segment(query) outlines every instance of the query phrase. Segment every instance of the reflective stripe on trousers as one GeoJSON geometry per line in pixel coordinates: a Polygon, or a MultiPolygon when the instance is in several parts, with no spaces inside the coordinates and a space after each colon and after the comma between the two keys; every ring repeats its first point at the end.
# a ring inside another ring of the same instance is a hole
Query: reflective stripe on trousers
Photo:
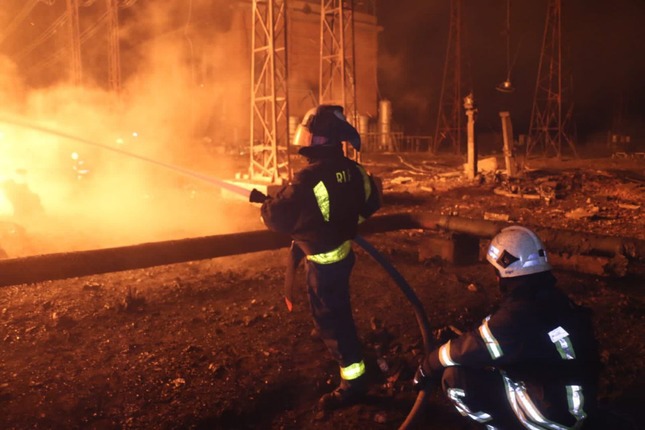
{"type": "Polygon", "coordinates": [[[521,382],[513,382],[502,370],[501,374],[506,388],[506,392],[509,403],[513,411],[522,424],[528,429],[535,430],[568,430],[577,429],[581,427],[586,415],[583,409],[584,398],[582,394],[582,387],[575,385],[570,385],[566,386],[569,411],[576,419],[576,423],[571,427],[560,424],[545,418],[532,401],[526,389],[525,385],[521,382]]]}
{"type": "Polygon", "coordinates": [[[340,368],[340,373],[342,378],[349,381],[356,379],[364,374],[366,370],[364,361],[360,361],[360,362],[352,364],[348,366],[340,368]]]}

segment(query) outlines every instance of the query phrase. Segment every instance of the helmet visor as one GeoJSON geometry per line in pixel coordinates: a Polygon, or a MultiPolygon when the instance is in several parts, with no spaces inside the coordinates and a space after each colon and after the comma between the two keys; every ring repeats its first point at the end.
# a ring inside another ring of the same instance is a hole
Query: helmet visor
{"type": "Polygon", "coordinates": [[[306,147],[311,145],[312,135],[305,125],[300,124],[296,129],[293,139],[292,145],[300,147],[306,147]]]}

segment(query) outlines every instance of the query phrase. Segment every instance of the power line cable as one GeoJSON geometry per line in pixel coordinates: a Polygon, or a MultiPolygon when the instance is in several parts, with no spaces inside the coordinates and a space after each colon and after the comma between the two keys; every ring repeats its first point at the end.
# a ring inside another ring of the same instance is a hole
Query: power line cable
{"type": "Polygon", "coordinates": [[[0,36],[0,45],[4,42],[9,35],[20,25],[39,1],[40,0],[28,0],[23,6],[21,10],[15,15],[13,20],[5,28],[4,32],[0,36]]]}
{"type": "Polygon", "coordinates": [[[15,56],[15,62],[18,63],[27,56],[41,44],[51,37],[63,26],[67,23],[68,14],[63,14],[43,32],[39,35],[40,36],[23,49],[20,53],[15,56]]]}

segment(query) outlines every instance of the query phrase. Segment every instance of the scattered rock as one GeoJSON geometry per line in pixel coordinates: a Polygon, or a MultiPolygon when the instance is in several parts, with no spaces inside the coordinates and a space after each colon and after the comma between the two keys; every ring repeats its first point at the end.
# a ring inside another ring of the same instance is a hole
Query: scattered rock
{"type": "Polygon", "coordinates": [[[597,215],[599,211],[599,207],[595,206],[592,206],[588,208],[577,208],[571,211],[565,213],[565,217],[571,219],[577,220],[582,219],[588,219],[593,217],[597,215]]]}
{"type": "Polygon", "coordinates": [[[484,214],[484,218],[485,220],[504,221],[509,221],[510,217],[508,214],[495,213],[491,212],[485,212],[484,214]]]}
{"type": "Polygon", "coordinates": [[[386,424],[388,420],[387,419],[387,414],[384,412],[383,411],[376,413],[374,416],[374,422],[378,423],[379,424],[386,424]]]}

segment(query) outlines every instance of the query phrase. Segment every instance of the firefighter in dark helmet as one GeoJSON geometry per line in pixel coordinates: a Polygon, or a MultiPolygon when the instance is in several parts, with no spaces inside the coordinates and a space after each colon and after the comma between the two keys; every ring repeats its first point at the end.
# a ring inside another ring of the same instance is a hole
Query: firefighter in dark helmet
{"type": "Polygon", "coordinates": [[[345,156],[342,143],[347,142],[360,151],[360,138],[357,130],[346,121],[342,107],[333,105],[321,105],[306,114],[294,137],[294,144],[300,147],[298,153],[307,159],[308,165],[294,175],[293,180],[278,191],[274,197],[268,197],[257,190],[252,191],[249,201],[262,203],[261,214],[264,222],[270,230],[289,234],[293,239],[292,248],[305,255],[306,277],[310,308],[317,331],[340,368],[340,386],[322,397],[319,403],[321,409],[328,410],[349,405],[361,400],[367,390],[364,358],[352,314],[349,279],[355,260],[351,242],[355,236],[360,222],[373,214],[381,205],[380,193],[373,179],[361,165],[345,156]]]}
{"type": "Polygon", "coordinates": [[[444,392],[460,414],[482,424],[482,428],[503,430],[514,429],[555,430],[578,429],[594,420],[596,390],[599,367],[597,344],[593,331],[590,311],[575,304],[558,288],[543,244],[533,231],[521,226],[512,226],[504,229],[491,240],[486,259],[494,267],[502,294],[502,299],[496,311],[484,319],[479,327],[450,340],[424,358],[415,375],[414,383],[417,388],[425,388],[441,383],[444,392]]]}

